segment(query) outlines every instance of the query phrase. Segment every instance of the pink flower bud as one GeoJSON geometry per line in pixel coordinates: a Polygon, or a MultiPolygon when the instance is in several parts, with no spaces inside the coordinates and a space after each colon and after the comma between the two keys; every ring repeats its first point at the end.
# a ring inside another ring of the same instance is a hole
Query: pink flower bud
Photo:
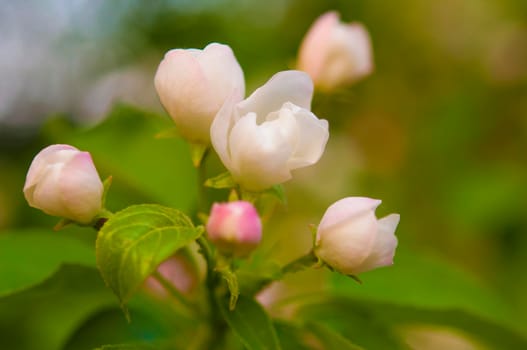
{"type": "Polygon", "coordinates": [[[51,145],[44,149],[34,158],[28,171],[23,191],[29,205],[39,209],[50,215],[66,218],[84,224],[90,223],[102,209],[103,186],[92,160],[90,153],[80,151],[74,147],[67,145],[51,145]]]}
{"type": "Polygon", "coordinates": [[[372,49],[368,32],[361,24],[357,23],[346,24],[339,21],[339,14],[335,12],[328,12],[319,17],[309,30],[304,38],[299,51],[298,64],[298,69],[305,71],[310,75],[318,88],[329,90],[349,84],[370,74],[373,69],[372,49]]]}
{"type": "Polygon", "coordinates": [[[262,234],[262,226],[260,218],[255,208],[251,203],[243,201],[237,201],[225,203],[215,203],[212,208],[210,216],[207,225],[208,238],[217,246],[220,251],[238,256],[243,256],[247,255],[259,244],[262,234]]]}
{"type": "Polygon", "coordinates": [[[354,275],[382,266],[392,265],[397,241],[394,233],[399,221],[399,214],[392,214],[378,220],[375,215],[375,209],[382,201],[364,197],[347,197],[336,202],[327,209],[318,227],[315,248],[316,255],[328,265],[343,274],[354,275]]]}
{"type": "Polygon", "coordinates": [[[175,123],[181,135],[190,141],[205,144],[210,144],[210,126],[215,116],[227,98],[231,96],[239,102],[243,99],[245,91],[245,84],[243,72],[232,51],[229,46],[216,43],[212,43],[202,50],[194,49],[176,49],[168,51],[159,66],[155,76],[155,86],[161,102],[175,123]]]}

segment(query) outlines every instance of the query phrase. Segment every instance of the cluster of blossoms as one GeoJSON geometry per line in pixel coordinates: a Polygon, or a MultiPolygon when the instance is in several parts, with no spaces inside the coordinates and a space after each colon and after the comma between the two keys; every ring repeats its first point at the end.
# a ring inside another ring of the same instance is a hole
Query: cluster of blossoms
{"type": "MultiPolygon", "coordinates": [[[[168,52],[160,64],[155,77],[155,86],[161,102],[176,125],[181,136],[192,144],[204,147],[212,146],[239,189],[252,193],[259,193],[291,179],[293,170],[315,164],[322,156],[329,137],[328,122],[317,117],[310,109],[314,89],[330,91],[355,81],[369,74],[372,70],[371,48],[367,31],[359,24],[342,24],[336,13],[330,12],[320,17],[308,32],[301,46],[296,70],[281,71],[246,98],[243,71],[229,46],[216,43],[210,44],[203,49],[176,49],[168,52]]],[[[332,269],[348,275],[355,275],[374,268],[392,264],[397,241],[394,232],[400,218],[396,213],[381,219],[376,218],[375,209],[382,201],[363,197],[347,197],[336,202],[327,209],[318,226],[313,253],[323,262],[332,269]]],[[[85,225],[94,225],[103,215],[103,186],[89,153],[80,151],[69,145],[52,145],[41,151],[34,159],[27,176],[23,192],[29,204],[51,215],[58,216],[85,225]]],[[[237,201],[213,204],[206,227],[208,238],[223,254],[244,257],[257,247],[262,235],[262,225],[259,214],[251,202],[237,201]]]]}

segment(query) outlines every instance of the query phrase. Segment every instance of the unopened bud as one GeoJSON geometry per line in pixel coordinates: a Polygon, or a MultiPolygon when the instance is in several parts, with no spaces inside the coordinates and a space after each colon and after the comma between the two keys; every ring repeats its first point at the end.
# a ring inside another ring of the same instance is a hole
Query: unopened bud
{"type": "Polygon", "coordinates": [[[255,208],[251,203],[244,201],[237,201],[225,203],[215,203],[212,208],[210,216],[207,225],[208,238],[217,246],[220,251],[227,254],[233,254],[237,256],[247,256],[259,243],[262,236],[262,226],[260,218],[255,208]]]}

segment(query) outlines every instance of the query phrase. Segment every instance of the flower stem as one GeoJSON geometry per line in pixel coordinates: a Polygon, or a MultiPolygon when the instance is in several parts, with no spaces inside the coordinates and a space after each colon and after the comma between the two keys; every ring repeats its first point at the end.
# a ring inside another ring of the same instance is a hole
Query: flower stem
{"type": "Polygon", "coordinates": [[[312,249],[310,252],[305,255],[298,258],[292,261],[283,267],[281,271],[283,275],[290,273],[295,273],[310,267],[314,265],[318,262],[318,258],[312,249]]]}

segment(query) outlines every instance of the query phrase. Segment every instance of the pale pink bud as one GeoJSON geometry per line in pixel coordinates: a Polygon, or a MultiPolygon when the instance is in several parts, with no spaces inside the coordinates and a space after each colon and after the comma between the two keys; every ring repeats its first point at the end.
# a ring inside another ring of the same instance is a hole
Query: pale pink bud
{"type": "Polygon", "coordinates": [[[176,49],[168,51],[159,66],[155,76],[155,86],[161,102],[175,123],[181,135],[191,142],[210,144],[210,126],[215,116],[227,98],[233,96],[238,102],[243,99],[245,91],[245,84],[243,72],[232,51],[229,46],[216,43],[212,43],[202,50],[194,49],[176,49]]]}
{"type": "Polygon", "coordinates": [[[355,275],[378,267],[392,265],[397,243],[397,239],[394,233],[399,221],[399,214],[391,214],[381,219],[377,219],[375,215],[375,209],[382,201],[364,197],[347,197],[336,202],[327,209],[318,227],[316,238],[315,253],[322,260],[337,271],[349,275],[355,275]]]}
{"type": "Polygon", "coordinates": [[[84,224],[90,223],[102,209],[103,186],[93,162],[90,153],[80,151],[71,145],[50,145],[41,151],[33,160],[29,169],[23,191],[29,205],[39,209],[50,215],[66,218],[84,224]]]}
{"type": "Polygon", "coordinates": [[[212,208],[210,216],[206,227],[209,239],[217,246],[219,250],[225,253],[240,256],[248,255],[260,242],[262,235],[262,226],[260,218],[255,208],[251,203],[244,201],[236,201],[225,203],[215,203],[212,208]]]}
{"type": "Polygon", "coordinates": [[[298,69],[305,71],[311,76],[316,86],[323,90],[329,90],[352,83],[370,74],[373,70],[372,49],[368,32],[361,23],[344,23],[340,22],[338,13],[333,11],[324,14],[315,21],[304,38],[300,48],[298,59],[298,69]]]}

